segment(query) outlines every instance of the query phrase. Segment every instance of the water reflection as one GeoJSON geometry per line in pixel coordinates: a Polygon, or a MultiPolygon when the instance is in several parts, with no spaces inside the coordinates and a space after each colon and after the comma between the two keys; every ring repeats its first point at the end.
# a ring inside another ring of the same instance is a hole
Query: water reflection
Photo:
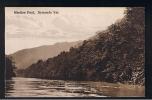
{"type": "Polygon", "coordinates": [[[54,80],[50,80],[31,78],[22,78],[16,77],[11,80],[7,80],[6,83],[6,96],[9,97],[39,97],[37,96],[44,97],[95,97],[114,96],[144,96],[144,87],[137,87],[127,86],[125,87],[118,84],[114,84],[102,82],[97,82],[79,81],[70,81],[54,80]]]}

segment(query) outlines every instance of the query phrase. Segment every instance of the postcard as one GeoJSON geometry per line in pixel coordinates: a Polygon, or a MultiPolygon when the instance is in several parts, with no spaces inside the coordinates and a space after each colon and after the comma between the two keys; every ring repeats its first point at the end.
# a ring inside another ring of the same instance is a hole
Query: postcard
{"type": "Polygon", "coordinates": [[[5,97],[145,97],[145,21],[145,7],[5,7],[5,80],[5,97]]]}

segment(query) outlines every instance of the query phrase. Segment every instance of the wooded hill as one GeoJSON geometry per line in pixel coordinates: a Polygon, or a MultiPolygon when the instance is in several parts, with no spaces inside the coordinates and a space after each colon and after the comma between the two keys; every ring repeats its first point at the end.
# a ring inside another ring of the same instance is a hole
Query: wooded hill
{"type": "MultiPolygon", "coordinates": [[[[77,48],[71,48],[69,52],[63,52],[58,55],[58,56],[51,58],[50,58],[45,61],[40,60],[36,63],[35,63],[30,66],[25,70],[19,71],[20,75],[26,77],[45,78],[50,79],[73,80],[91,80],[100,81],[98,80],[109,82],[120,82],[125,83],[127,82],[133,84],[144,84],[144,43],[145,25],[144,8],[140,7],[130,7],[132,8],[128,8],[124,11],[125,15],[124,18],[108,27],[107,30],[98,33],[96,38],[83,41],[82,45],[81,45],[77,48]]],[[[103,24],[105,23],[100,23],[103,24]]]]}
{"type": "Polygon", "coordinates": [[[42,46],[31,48],[21,50],[14,53],[8,56],[11,56],[13,59],[15,63],[16,68],[19,69],[24,69],[28,67],[32,64],[37,62],[39,59],[44,60],[48,60],[46,59],[51,58],[58,55],[60,52],[65,51],[69,51],[70,47],[74,47],[75,46],[82,41],[77,41],[75,42],[66,42],[56,43],[52,45],[48,45],[42,46]]]}

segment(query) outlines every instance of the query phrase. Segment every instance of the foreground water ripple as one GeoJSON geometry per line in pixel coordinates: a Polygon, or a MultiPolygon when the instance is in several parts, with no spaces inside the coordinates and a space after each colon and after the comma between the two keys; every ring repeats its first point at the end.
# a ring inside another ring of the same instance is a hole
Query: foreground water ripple
{"type": "Polygon", "coordinates": [[[16,77],[11,80],[7,80],[6,83],[6,97],[96,97],[115,96],[144,96],[144,87],[142,86],[137,86],[125,85],[115,84],[103,82],[99,82],[83,81],[72,81],[54,80],[48,80],[44,79],[28,78],[16,77]]]}

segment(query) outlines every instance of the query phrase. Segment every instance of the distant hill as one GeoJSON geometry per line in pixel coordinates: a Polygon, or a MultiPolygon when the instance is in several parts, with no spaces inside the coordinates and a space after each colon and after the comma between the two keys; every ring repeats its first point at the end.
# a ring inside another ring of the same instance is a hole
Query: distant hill
{"type": "Polygon", "coordinates": [[[37,61],[41,59],[41,60],[45,60],[52,57],[56,56],[62,51],[68,51],[70,48],[71,47],[77,46],[77,43],[79,46],[80,41],[76,41],[78,42],[69,42],[57,43],[53,45],[47,45],[33,48],[25,49],[18,51],[8,56],[11,56],[13,59],[18,70],[19,69],[24,69],[28,67],[32,64],[37,62],[37,61]]]}

